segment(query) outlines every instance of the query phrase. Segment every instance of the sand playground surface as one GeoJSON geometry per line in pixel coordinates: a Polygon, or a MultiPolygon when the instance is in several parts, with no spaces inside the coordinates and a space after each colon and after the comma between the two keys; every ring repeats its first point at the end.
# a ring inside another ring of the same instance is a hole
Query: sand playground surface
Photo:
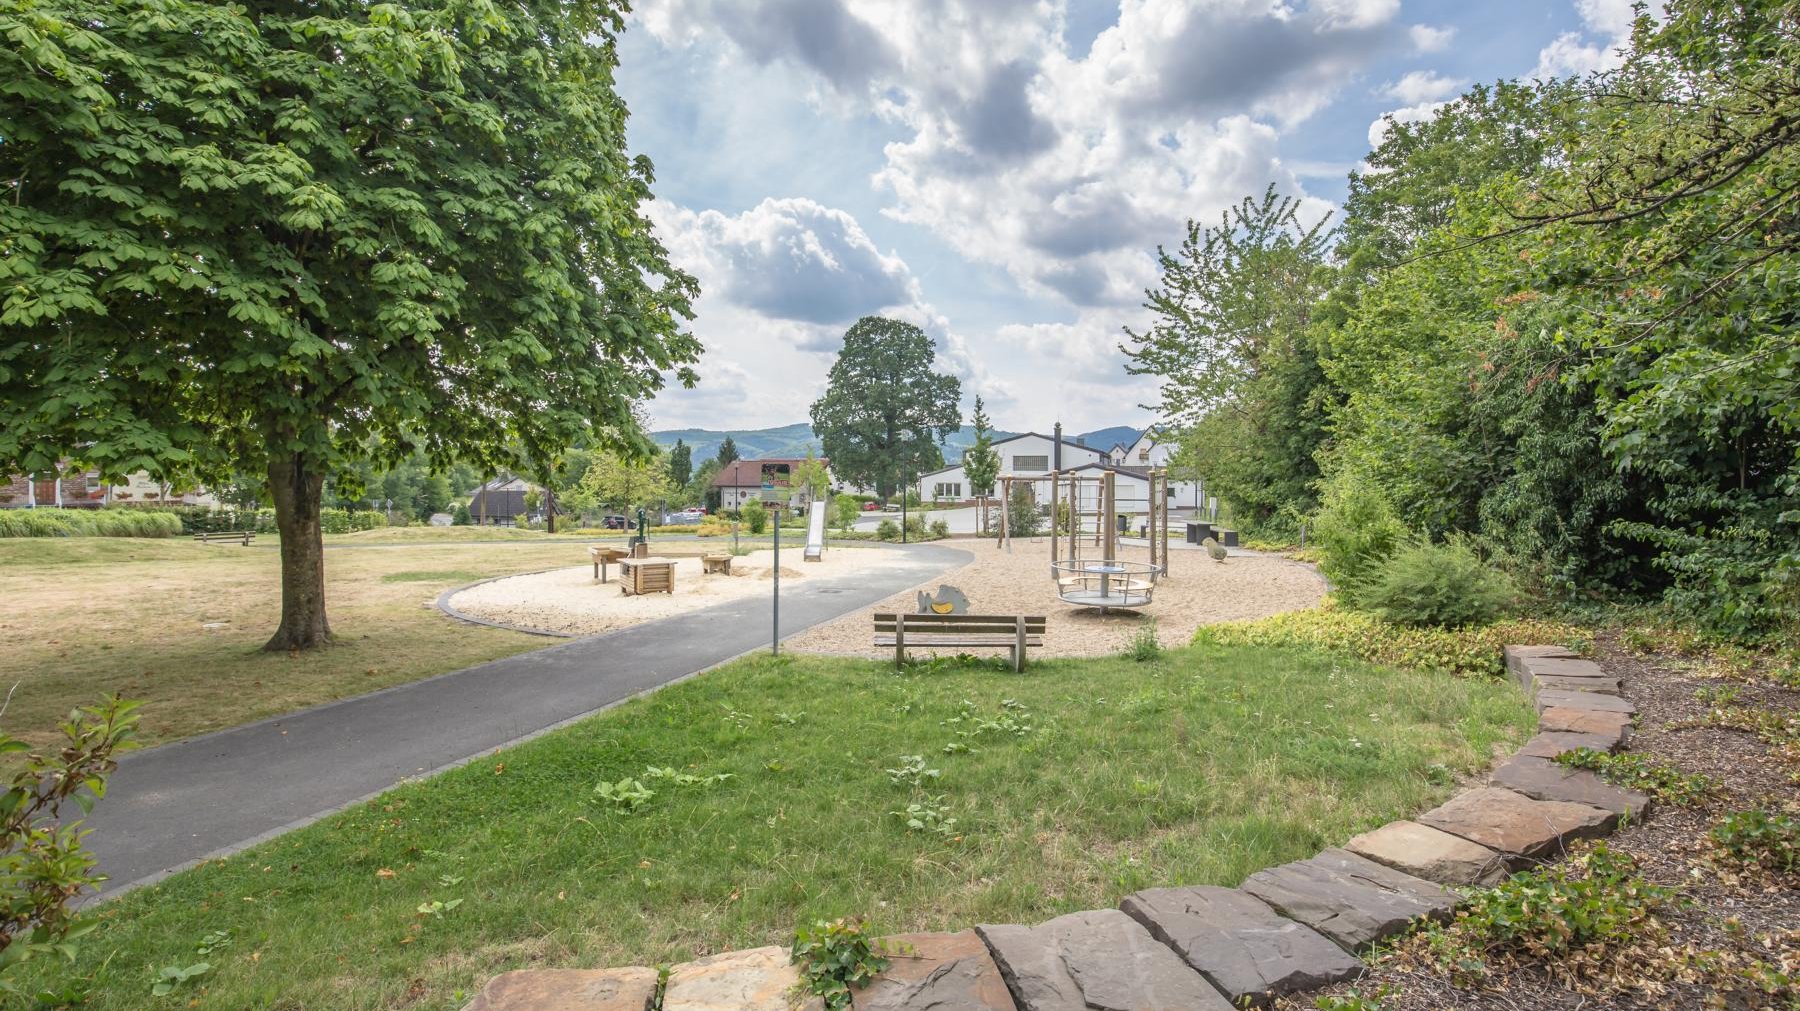
{"type": "MultiPolygon", "coordinates": [[[[1048,618],[1044,647],[1033,656],[1090,656],[1122,651],[1150,616],[1156,620],[1158,638],[1166,647],[1186,644],[1200,625],[1255,618],[1315,606],[1327,589],[1321,577],[1308,566],[1273,555],[1234,555],[1220,564],[1198,550],[1173,550],[1168,573],[1159,578],[1152,603],[1137,611],[1099,611],[1065,604],[1056,597],[1047,540],[1016,540],[1008,552],[987,539],[957,539],[938,543],[971,553],[974,559],[922,584],[792,636],[783,644],[790,650],[880,658],[893,655],[872,647],[872,613],[916,610],[916,592],[948,584],[965,592],[975,613],[1043,615],[1048,618]]],[[[610,566],[610,583],[596,584],[589,564],[480,583],[449,598],[450,606],[467,615],[515,626],[583,636],[606,632],[748,596],[769,595],[773,553],[764,549],[733,559],[732,575],[703,575],[699,557],[675,557],[675,593],[628,596],[619,592],[617,565],[610,566]]],[[[783,552],[781,575],[784,586],[798,587],[813,579],[879,571],[904,563],[905,555],[896,551],[833,544],[819,563],[802,563],[798,547],[783,552]]],[[[1148,562],[1146,547],[1121,547],[1120,558],[1148,562]]],[[[1082,557],[1096,556],[1099,550],[1084,544],[1082,557]]]]}
{"type": "MultiPolygon", "coordinates": [[[[749,596],[768,597],[771,590],[773,551],[759,550],[732,559],[732,574],[704,574],[701,558],[660,551],[655,555],[675,561],[674,592],[627,595],[620,591],[618,563],[607,566],[608,583],[597,583],[591,564],[508,577],[482,583],[452,595],[449,606],[469,616],[518,627],[578,635],[599,634],[749,596]]],[[[800,545],[782,551],[781,577],[785,589],[819,578],[874,571],[904,563],[905,557],[897,552],[831,545],[820,562],[803,562],[800,545]]],[[[584,546],[572,555],[586,556],[584,546]]]]}

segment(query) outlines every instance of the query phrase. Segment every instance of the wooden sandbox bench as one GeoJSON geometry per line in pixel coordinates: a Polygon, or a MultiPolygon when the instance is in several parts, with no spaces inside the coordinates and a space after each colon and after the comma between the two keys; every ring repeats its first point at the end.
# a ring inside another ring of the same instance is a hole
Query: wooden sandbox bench
{"type": "Polygon", "coordinates": [[[905,614],[875,613],[874,617],[875,647],[895,649],[895,667],[903,665],[907,647],[984,647],[1011,649],[1013,670],[1018,673],[1024,669],[1027,647],[1042,647],[1047,618],[1043,616],[905,614]]]}
{"type": "Polygon", "coordinates": [[[717,574],[730,575],[733,556],[729,554],[708,553],[701,556],[703,565],[703,574],[717,574]]]}
{"type": "Polygon", "coordinates": [[[626,557],[627,553],[623,548],[597,545],[587,548],[594,568],[594,579],[603,583],[607,581],[606,566],[610,563],[618,561],[626,557]]]}
{"type": "Polygon", "coordinates": [[[254,538],[254,531],[213,531],[193,534],[195,541],[203,543],[217,543],[238,542],[245,546],[249,546],[254,538]]]}

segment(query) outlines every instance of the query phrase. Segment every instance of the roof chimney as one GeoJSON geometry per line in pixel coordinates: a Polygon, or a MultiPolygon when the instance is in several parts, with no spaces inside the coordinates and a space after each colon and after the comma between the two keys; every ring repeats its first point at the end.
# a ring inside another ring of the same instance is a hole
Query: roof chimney
{"type": "Polygon", "coordinates": [[[1062,467],[1062,426],[1059,420],[1053,427],[1053,471],[1061,472],[1062,467]]]}

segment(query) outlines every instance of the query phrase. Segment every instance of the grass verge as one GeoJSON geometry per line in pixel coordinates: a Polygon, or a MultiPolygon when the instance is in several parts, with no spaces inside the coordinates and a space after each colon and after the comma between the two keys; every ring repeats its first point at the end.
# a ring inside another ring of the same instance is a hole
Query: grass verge
{"type": "Polygon", "coordinates": [[[209,970],[181,982],[169,1006],[283,1009],[458,1008],[487,976],[513,967],[647,965],[738,947],[791,941],[795,925],[850,914],[868,915],[872,931],[958,928],[980,922],[1025,921],[1115,903],[1124,893],[1159,884],[1235,883],[1257,868],[1307,856],[1356,832],[1429,805],[1527,731],[1531,715],[1514,688],[1499,681],[1390,670],[1315,650],[1204,645],[1166,651],[1154,659],[1048,660],[1017,676],[984,664],[933,663],[896,673],[881,663],[818,657],[748,658],[251,849],[103,905],[77,966],[42,966],[94,1010],[147,1008],[161,969],[207,962],[209,970]]]}

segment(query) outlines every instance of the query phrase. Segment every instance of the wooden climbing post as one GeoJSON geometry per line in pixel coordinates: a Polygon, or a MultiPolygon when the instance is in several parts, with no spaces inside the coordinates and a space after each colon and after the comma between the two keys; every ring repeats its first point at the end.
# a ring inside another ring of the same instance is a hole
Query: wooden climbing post
{"type": "Polygon", "coordinates": [[[1104,561],[1110,564],[1117,560],[1117,534],[1115,484],[1115,473],[1107,471],[1102,479],[1102,496],[1104,507],[1104,561]]]}
{"type": "Polygon", "coordinates": [[[1059,512],[1061,480],[1059,472],[1052,471],[1050,477],[1051,482],[1050,495],[1050,559],[1053,575],[1058,561],[1059,547],[1059,532],[1055,529],[1059,512]]]}

